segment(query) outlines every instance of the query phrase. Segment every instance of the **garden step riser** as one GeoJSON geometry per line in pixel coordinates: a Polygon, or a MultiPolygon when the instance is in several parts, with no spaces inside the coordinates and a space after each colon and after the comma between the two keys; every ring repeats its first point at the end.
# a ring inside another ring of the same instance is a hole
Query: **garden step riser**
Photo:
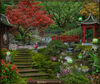
{"type": "Polygon", "coordinates": [[[18,53],[29,53],[31,51],[19,51],[17,50],[18,53]]]}
{"type": "Polygon", "coordinates": [[[32,63],[13,63],[16,65],[32,65],[32,63]]]}
{"type": "Polygon", "coordinates": [[[33,56],[29,54],[16,54],[16,56],[22,55],[25,56],[23,55],[28,56],[33,56]]]}
{"type": "Polygon", "coordinates": [[[19,52],[29,52],[31,50],[16,50],[19,52]]]}
{"type": "Polygon", "coordinates": [[[32,58],[28,58],[20,57],[16,57],[15,56],[16,60],[21,60],[26,59],[24,60],[29,59],[27,60],[32,60],[32,58]]]}
{"type": "Polygon", "coordinates": [[[25,61],[13,61],[16,62],[31,62],[33,61],[29,61],[25,60],[27,61],[23,60],[25,61]]]}
{"type": "Polygon", "coordinates": [[[19,66],[24,67],[32,67],[32,65],[16,65],[17,67],[21,67],[19,66]]]}
{"type": "Polygon", "coordinates": [[[21,75],[21,77],[36,77],[45,76],[49,76],[46,74],[24,74],[26,75],[21,75]]]}
{"type": "Polygon", "coordinates": [[[21,63],[31,63],[32,65],[32,62],[14,62],[14,64],[21,63]]]}
{"type": "Polygon", "coordinates": [[[18,53],[26,53],[30,54],[30,51],[19,51],[17,50],[18,53]]]}
{"type": "Polygon", "coordinates": [[[38,72],[40,70],[36,70],[32,69],[34,70],[21,70],[18,72],[23,73],[27,73],[34,72],[38,72]]]}
{"type": "Polygon", "coordinates": [[[16,60],[13,62],[32,62],[32,60],[16,60]]]}
{"type": "Polygon", "coordinates": [[[31,58],[20,58],[16,57],[16,59],[33,59],[31,58]]]}
{"type": "Polygon", "coordinates": [[[29,53],[18,53],[20,54],[16,54],[19,55],[32,55],[29,53]]]}
{"type": "Polygon", "coordinates": [[[17,56],[28,57],[32,57],[32,55],[15,55],[17,56]]]}
{"type": "Polygon", "coordinates": [[[57,80],[34,80],[27,82],[27,84],[65,84],[61,81],[57,80]]]}
{"type": "Polygon", "coordinates": [[[24,58],[22,57],[28,58],[32,58],[32,56],[28,56],[16,55],[16,57],[21,57],[24,58]]]}

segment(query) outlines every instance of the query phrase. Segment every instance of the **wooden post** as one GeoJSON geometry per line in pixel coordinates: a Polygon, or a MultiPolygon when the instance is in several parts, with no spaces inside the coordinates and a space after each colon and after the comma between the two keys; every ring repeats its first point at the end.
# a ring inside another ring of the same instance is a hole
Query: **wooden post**
{"type": "Polygon", "coordinates": [[[99,28],[97,28],[97,23],[95,26],[96,38],[98,37],[97,33],[99,28]]]}
{"type": "Polygon", "coordinates": [[[0,34],[1,32],[0,40],[0,44],[2,49],[3,47],[3,29],[4,25],[1,24],[1,29],[0,27],[1,31],[0,34]]]}
{"type": "Polygon", "coordinates": [[[89,42],[88,37],[88,28],[87,31],[87,42],[89,42]]]}
{"type": "Polygon", "coordinates": [[[83,41],[83,25],[81,25],[81,44],[83,41]]]}
{"type": "Polygon", "coordinates": [[[86,29],[84,24],[84,41],[83,41],[85,44],[85,37],[86,29]]]}
{"type": "Polygon", "coordinates": [[[1,35],[2,37],[1,33],[2,35],[1,27],[1,23],[0,25],[0,50],[2,48],[1,45],[1,40],[2,42],[1,35]]]}
{"type": "Polygon", "coordinates": [[[93,26],[93,38],[95,38],[95,23],[93,26]]]}
{"type": "Polygon", "coordinates": [[[7,49],[9,49],[9,36],[7,35],[9,35],[7,26],[6,28],[6,32],[7,36],[7,49]]]}

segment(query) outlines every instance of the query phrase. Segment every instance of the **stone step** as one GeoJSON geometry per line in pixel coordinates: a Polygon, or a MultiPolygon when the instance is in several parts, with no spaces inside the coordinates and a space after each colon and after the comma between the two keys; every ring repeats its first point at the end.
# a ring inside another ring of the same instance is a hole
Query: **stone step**
{"type": "Polygon", "coordinates": [[[19,52],[16,54],[31,54],[28,52],[19,52]]]}
{"type": "Polygon", "coordinates": [[[37,77],[44,76],[48,76],[48,74],[44,73],[33,73],[29,74],[30,73],[26,74],[21,74],[21,77],[37,77]]]}
{"type": "Polygon", "coordinates": [[[27,68],[32,67],[32,65],[15,65],[19,68],[27,68]]]}
{"type": "Polygon", "coordinates": [[[31,51],[16,51],[19,53],[29,53],[31,51]]]}
{"type": "Polygon", "coordinates": [[[25,55],[16,55],[16,57],[26,57],[24,58],[28,57],[32,58],[32,56],[28,55],[29,56],[25,55]]]}
{"type": "Polygon", "coordinates": [[[34,80],[34,79],[30,81],[27,81],[27,84],[65,84],[63,81],[59,80],[46,80],[48,79],[44,80],[34,80]]]}
{"type": "Polygon", "coordinates": [[[27,72],[38,72],[40,70],[36,69],[20,69],[19,71],[20,73],[27,72]]]}
{"type": "Polygon", "coordinates": [[[13,63],[16,65],[32,65],[32,63],[13,63]]]}
{"type": "Polygon", "coordinates": [[[24,62],[18,61],[20,62],[14,62],[14,64],[19,63],[31,63],[32,65],[32,62],[24,62]]]}
{"type": "Polygon", "coordinates": [[[31,51],[27,50],[22,51],[24,50],[17,50],[17,52],[23,53],[26,52],[24,53],[29,53],[31,51]]]}
{"type": "Polygon", "coordinates": [[[23,57],[17,56],[14,58],[19,59],[32,59],[32,57],[23,57]]]}
{"type": "Polygon", "coordinates": [[[30,49],[24,48],[20,48],[16,50],[19,51],[29,50],[30,49]]]}
{"type": "Polygon", "coordinates": [[[30,59],[15,59],[14,62],[32,62],[32,60],[30,59]]]}
{"type": "Polygon", "coordinates": [[[19,53],[16,55],[29,55],[30,56],[32,54],[28,53],[19,53]]]}

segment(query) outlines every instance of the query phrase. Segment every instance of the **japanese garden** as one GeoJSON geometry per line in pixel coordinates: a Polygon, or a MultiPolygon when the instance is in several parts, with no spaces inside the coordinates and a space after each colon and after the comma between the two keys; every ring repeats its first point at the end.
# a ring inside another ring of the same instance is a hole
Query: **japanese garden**
{"type": "Polygon", "coordinates": [[[100,84],[100,14],[99,7],[100,1],[98,0],[0,0],[0,84],[100,84]]]}

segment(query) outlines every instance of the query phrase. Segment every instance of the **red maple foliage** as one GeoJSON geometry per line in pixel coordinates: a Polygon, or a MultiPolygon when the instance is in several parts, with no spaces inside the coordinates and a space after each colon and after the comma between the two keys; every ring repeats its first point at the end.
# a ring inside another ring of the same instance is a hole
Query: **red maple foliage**
{"type": "MultiPolygon", "coordinates": [[[[38,7],[39,2],[35,2],[34,0],[20,0],[16,5],[10,6],[7,7],[6,15],[8,16],[8,19],[11,24],[15,25],[17,26],[11,29],[12,31],[15,30],[21,30],[19,26],[20,26],[26,29],[26,30],[31,27],[36,28],[38,28],[40,31],[41,33],[42,31],[41,35],[45,34],[43,33],[42,29],[43,31],[43,29],[48,27],[50,25],[54,23],[55,22],[51,19],[51,15],[49,15],[45,12],[47,11],[42,11],[41,8],[43,7],[39,6],[38,7]]],[[[18,33],[13,33],[16,34],[18,33]]]]}

